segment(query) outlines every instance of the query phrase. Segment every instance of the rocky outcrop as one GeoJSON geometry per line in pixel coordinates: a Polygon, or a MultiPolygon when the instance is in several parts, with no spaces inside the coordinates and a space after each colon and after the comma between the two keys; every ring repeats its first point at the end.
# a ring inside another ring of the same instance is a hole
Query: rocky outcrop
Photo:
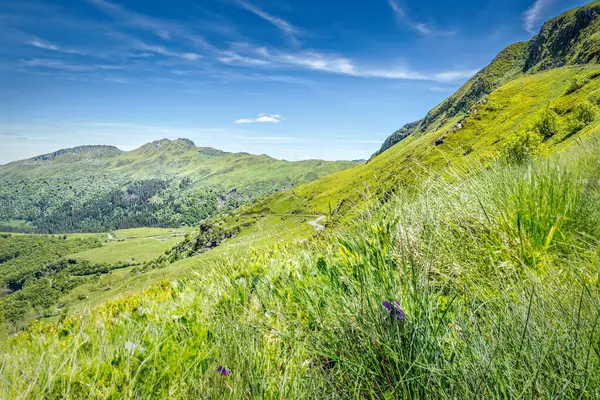
{"type": "Polygon", "coordinates": [[[539,33],[528,42],[528,56],[524,66],[524,72],[532,72],[574,64],[583,64],[597,61],[600,53],[600,40],[594,35],[600,27],[600,3],[596,2],[584,7],[569,11],[544,23],[539,33]]]}
{"type": "Polygon", "coordinates": [[[419,120],[411,123],[406,124],[400,129],[388,137],[382,145],[379,151],[373,154],[369,160],[370,161],[375,157],[390,148],[404,139],[408,136],[412,134],[415,130],[424,120],[419,120]]]}

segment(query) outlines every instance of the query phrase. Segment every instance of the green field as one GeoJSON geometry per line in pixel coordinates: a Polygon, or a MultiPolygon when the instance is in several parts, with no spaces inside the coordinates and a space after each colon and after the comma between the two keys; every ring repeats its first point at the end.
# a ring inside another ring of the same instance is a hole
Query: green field
{"type": "Polygon", "coordinates": [[[118,263],[139,264],[150,261],[159,256],[182,240],[186,234],[194,231],[194,228],[181,228],[177,229],[157,228],[134,228],[130,229],[118,230],[105,235],[107,240],[102,247],[70,255],[68,257],[76,259],[86,260],[95,263],[118,264],[118,263]]]}
{"type": "Polygon", "coordinates": [[[142,237],[137,239],[129,239],[122,242],[106,243],[100,248],[69,255],[68,257],[75,259],[87,260],[94,263],[105,263],[109,264],[122,263],[142,263],[152,260],[169,249],[175,244],[183,238],[181,237],[146,238],[142,237]]]}
{"type": "Polygon", "coordinates": [[[181,228],[134,228],[128,229],[118,230],[111,232],[112,237],[117,240],[124,239],[128,240],[129,239],[144,238],[155,237],[160,238],[172,236],[182,236],[195,230],[195,228],[191,227],[185,227],[181,228]]]}

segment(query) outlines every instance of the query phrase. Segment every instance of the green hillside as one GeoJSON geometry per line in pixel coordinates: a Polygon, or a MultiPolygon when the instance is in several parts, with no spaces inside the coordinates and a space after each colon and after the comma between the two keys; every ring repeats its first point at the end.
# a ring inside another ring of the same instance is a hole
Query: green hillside
{"type": "Polygon", "coordinates": [[[501,156],[504,148],[518,137],[524,136],[524,132],[533,131],[546,110],[552,110],[556,116],[557,130],[551,136],[540,141],[538,151],[543,152],[563,147],[577,138],[598,132],[600,119],[594,116],[600,112],[597,95],[600,90],[600,67],[592,64],[554,69],[524,76],[510,82],[490,93],[483,103],[475,106],[463,117],[457,116],[446,121],[440,129],[410,136],[369,162],[353,169],[336,173],[285,192],[277,194],[255,203],[247,213],[268,214],[307,214],[328,215],[331,220],[348,218],[354,215],[354,211],[361,209],[366,195],[380,198],[401,186],[411,184],[445,172],[448,167],[463,168],[474,163],[489,163],[501,156]],[[574,122],[581,107],[590,108],[593,118],[579,126],[574,122]],[[462,122],[460,129],[453,128],[460,118],[462,122]]]}
{"type": "Polygon", "coordinates": [[[7,398],[198,398],[357,398],[595,398],[600,392],[598,326],[600,303],[597,256],[600,221],[600,193],[598,189],[598,137],[592,137],[552,158],[541,157],[523,164],[494,163],[488,170],[472,164],[469,175],[453,168],[454,181],[432,180],[396,193],[383,207],[353,221],[352,228],[303,245],[273,246],[234,257],[187,258],[188,277],[174,282],[164,281],[73,316],[63,316],[58,323],[37,323],[25,332],[0,342],[0,396],[7,398]]]}
{"type": "Polygon", "coordinates": [[[457,116],[464,116],[479,101],[498,87],[520,76],[558,67],[596,63],[600,54],[600,19],[600,2],[596,1],[583,7],[569,11],[548,21],[543,25],[539,34],[527,42],[515,43],[502,50],[491,63],[480,71],[469,80],[456,92],[430,111],[423,119],[408,124],[387,138],[380,149],[371,157],[373,158],[387,150],[411,134],[421,134],[439,130],[447,126],[447,122],[457,116]]]}
{"type": "Polygon", "coordinates": [[[123,152],[111,146],[82,146],[32,158],[0,167],[0,230],[47,233],[66,232],[97,232],[142,226],[158,226],[169,227],[194,224],[221,211],[230,210],[264,195],[283,190],[356,165],[350,162],[328,162],[317,160],[294,162],[280,161],[264,155],[252,155],[244,153],[228,153],[210,148],[198,148],[190,140],[182,139],[172,141],[164,139],[143,146],[130,152],[123,152]]]}

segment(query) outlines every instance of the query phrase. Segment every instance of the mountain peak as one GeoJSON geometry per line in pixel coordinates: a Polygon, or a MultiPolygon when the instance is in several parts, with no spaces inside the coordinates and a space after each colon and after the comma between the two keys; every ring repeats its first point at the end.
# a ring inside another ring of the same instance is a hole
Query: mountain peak
{"type": "Polygon", "coordinates": [[[146,154],[151,153],[155,153],[172,152],[176,154],[180,154],[197,148],[193,141],[184,138],[180,138],[172,140],[164,138],[144,145],[133,151],[140,153],[146,154]]]}
{"type": "Polygon", "coordinates": [[[63,155],[72,154],[94,153],[94,155],[105,157],[109,157],[117,155],[123,152],[114,146],[104,145],[83,145],[81,146],[77,146],[72,148],[62,149],[54,152],[41,155],[32,158],[33,161],[49,161],[63,155]]]}
{"type": "Polygon", "coordinates": [[[538,34],[528,42],[528,56],[523,70],[532,72],[574,64],[583,64],[597,62],[600,51],[600,40],[595,34],[600,27],[600,0],[581,7],[570,10],[544,23],[538,34]]]}

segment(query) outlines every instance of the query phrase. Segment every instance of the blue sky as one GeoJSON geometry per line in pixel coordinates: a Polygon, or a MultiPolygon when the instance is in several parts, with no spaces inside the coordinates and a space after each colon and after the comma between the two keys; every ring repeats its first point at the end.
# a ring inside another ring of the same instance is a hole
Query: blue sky
{"type": "Polygon", "coordinates": [[[380,0],[70,0],[37,1],[23,0],[1,0],[0,15],[0,164],[81,144],[111,144],[128,151],[154,139],[186,137],[200,146],[210,146],[225,150],[267,154],[292,161],[310,158],[337,159],[367,159],[388,135],[406,123],[420,118],[492,59],[506,45],[530,38],[547,18],[586,2],[574,0],[490,0],[486,1],[380,0]]]}

